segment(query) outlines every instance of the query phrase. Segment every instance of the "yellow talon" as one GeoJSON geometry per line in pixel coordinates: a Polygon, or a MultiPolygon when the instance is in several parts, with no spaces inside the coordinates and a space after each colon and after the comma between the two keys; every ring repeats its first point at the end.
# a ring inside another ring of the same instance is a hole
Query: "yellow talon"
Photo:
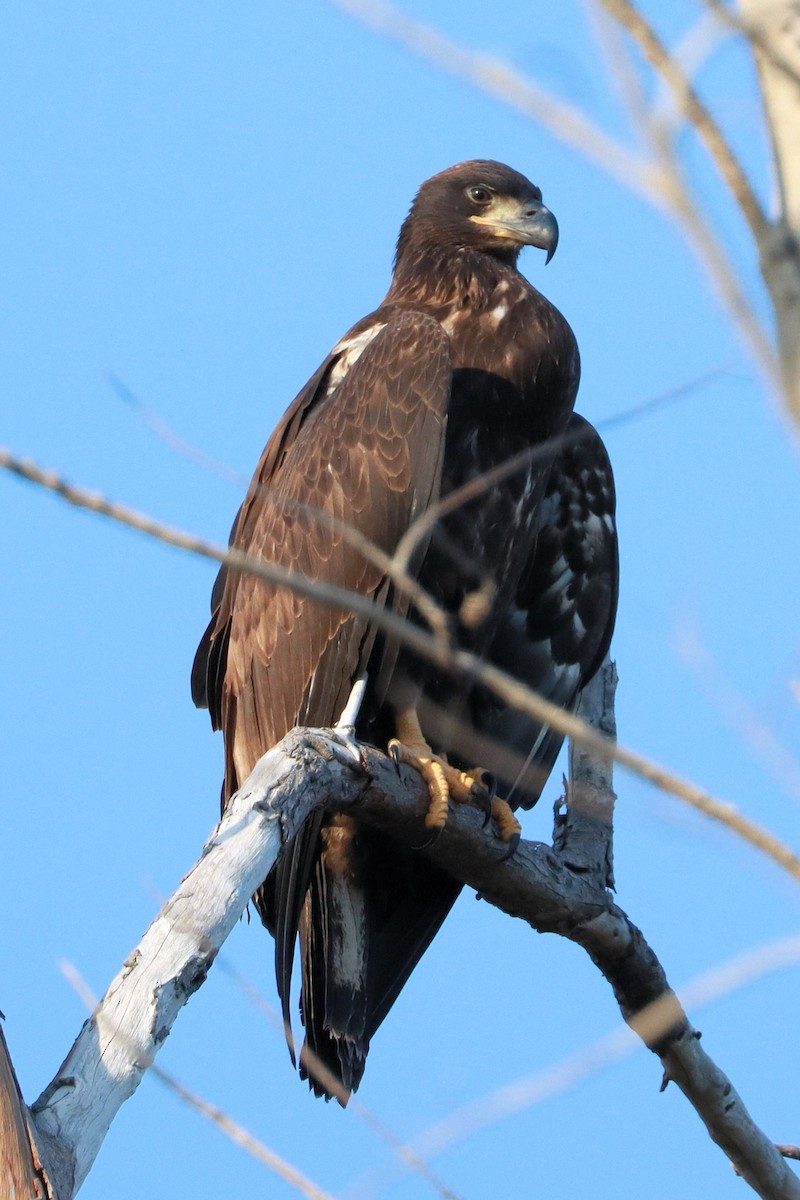
{"type": "Polygon", "coordinates": [[[442,829],[446,823],[448,802],[450,794],[445,765],[435,757],[424,739],[411,742],[395,738],[390,741],[388,748],[397,761],[406,763],[417,770],[427,785],[430,797],[430,803],[425,820],[426,827],[430,829],[442,829]]]}
{"type": "MultiPolygon", "coordinates": [[[[389,750],[397,760],[413,766],[422,776],[428,787],[430,803],[425,819],[426,828],[433,830],[442,830],[446,824],[449,799],[462,803],[475,802],[476,796],[475,787],[484,787],[483,780],[484,771],[479,768],[469,771],[462,771],[450,765],[444,756],[434,755],[422,732],[416,710],[410,707],[396,714],[397,737],[389,742],[389,750]]],[[[511,811],[506,803],[505,808],[510,816],[511,811]]],[[[512,821],[518,830],[518,825],[512,816],[512,821]]]]}
{"type": "Polygon", "coordinates": [[[495,797],[492,802],[492,817],[496,823],[502,841],[510,842],[521,834],[521,826],[506,800],[495,797]]]}

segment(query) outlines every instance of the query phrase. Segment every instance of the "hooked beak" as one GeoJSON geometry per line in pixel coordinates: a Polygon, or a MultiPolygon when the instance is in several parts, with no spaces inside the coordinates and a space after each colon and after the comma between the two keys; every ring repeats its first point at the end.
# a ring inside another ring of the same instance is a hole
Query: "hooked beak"
{"type": "Polygon", "coordinates": [[[547,251],[546,264],[551,260],[557,247],[559,236],[558,224],[554,215],[538,200],[523,201],[499,199],[492,206],[492,212],[482,216],[474,215],[469,218],[473,222],[487,227],[498,237],[514,241],[521,245],[530,245],[547,251]]]}

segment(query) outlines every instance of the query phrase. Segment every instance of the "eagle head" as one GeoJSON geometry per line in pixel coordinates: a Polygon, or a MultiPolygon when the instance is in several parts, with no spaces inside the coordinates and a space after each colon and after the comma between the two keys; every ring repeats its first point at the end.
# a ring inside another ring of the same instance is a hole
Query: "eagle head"
{"type": "Polygon", "coordinates": [[[419,189],[398,238],[397,262],[412,245],[421,250],[431,245],[458,248],[467,247],[515,261],[523,246],[530,245],[546,250],[548,263],[555,252],[558,241],[558,227],[555,217],[543,204],[541,190],[520,173],[501,163],[489,160],[470,160],[456,165],[430,178],[419,189]]]}

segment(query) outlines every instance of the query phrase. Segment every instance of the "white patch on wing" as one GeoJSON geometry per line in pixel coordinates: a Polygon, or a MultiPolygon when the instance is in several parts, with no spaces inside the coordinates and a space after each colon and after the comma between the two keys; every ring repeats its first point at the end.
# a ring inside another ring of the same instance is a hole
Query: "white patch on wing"
{"type": "Polygon", "coordinates": [[[509,309],[508,303],[504,302],[499,302],[494,308],[489,311],[488,316],[495,326],[499,326],[503,319],[508,315],[509,309]]]}
{"type": "Polygon", "coordinates": [[[339,356],[331,369],[328,381],[328,394],[338,386],[367,347],[385,327],[385,323],[380,323],[372,326],[360,334],[353,337],[348,337],[339,342],[334,348],[333,353],[339,356]]]}
{"type": "Polygon", "coordinates": [[[586,536],[594,538],[601,536],[605,523],[600,517],[593,513],[589,513],[584,522],[584,527],[586,536]]]}
{"type": "MultiPolygon", "coordinates": [[[[518,534],[527,533],[531,526],[536,515],[530,504],[535,484],[535,476],[530,472],[526,477],[520,498],[515,508],[515,520],[519,527],[518,534]]],[[[510,542],[508,551],[513,554],[513,546],[510,542]]]]}
{"type": "Polygon", "coordinates": [[[559,555],[552,567],[550,580],[546,588],[543,593],[543,597],[549,597],[554,593],[565,589],[569,579],[573,574],[572,570],[563,555],[559,555]]]}

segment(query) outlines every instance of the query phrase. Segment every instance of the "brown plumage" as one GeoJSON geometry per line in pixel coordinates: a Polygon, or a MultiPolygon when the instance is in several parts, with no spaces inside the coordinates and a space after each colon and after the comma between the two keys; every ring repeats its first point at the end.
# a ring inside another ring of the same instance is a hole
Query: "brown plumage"
{"type": "MultiPolygon", "coordinates": [[[[530,456],[516,471],[440,520],[411,563],[419,581],[448,612],[458,641],[565,706],[571,708],[608,649],[615,612],[617,574],[613,481],[605,452],[592,426],[571,414],[579,379],[579,355],[565,318],[515,269],[522,244],[555,251],[557,226],[531,182],[502,164],[479,161],[460,164],[424,183],[400,232],[393,283],[383,304],[342,339],[292,404],[267,445],[231,534],[232,545],[359,593],[405,613],[408,609],[379,569],[346,539],[348,525],[390,555],[412,522],[436,500],[529,448],[530,456]],[[470,609],[475,593],[488,599],[470,609]]],[[[193,696],[225,735],[224,805],[263,754],[294,726],[335,724],[357,679],[366,674],[367,687],[356,729],[359,738],[384,746],[394,734],[394,712],[413,704],[430,743],[459,763],[493,769],[514,806],[535,804],[562,738],[508,709],[483,689],[460,685],[405,651],[389,646],[368,621],[222,568],[212,595],[212,619],[198,650],[192,676],[193,696]]],[[[278,987],[287,1021],[295,939],[300,932],[303,975],[301,1007],[308,1049],[300,1065],[317,1094],[344,1096],[361,1080],[369,1042],[460,890],[419,854],[345,818],[317,816],[295,840],[255,898],[262,917],[275,936],[278,987]],[[314,1073],[320,1060],[342,1087],[314,1073]]]]}

